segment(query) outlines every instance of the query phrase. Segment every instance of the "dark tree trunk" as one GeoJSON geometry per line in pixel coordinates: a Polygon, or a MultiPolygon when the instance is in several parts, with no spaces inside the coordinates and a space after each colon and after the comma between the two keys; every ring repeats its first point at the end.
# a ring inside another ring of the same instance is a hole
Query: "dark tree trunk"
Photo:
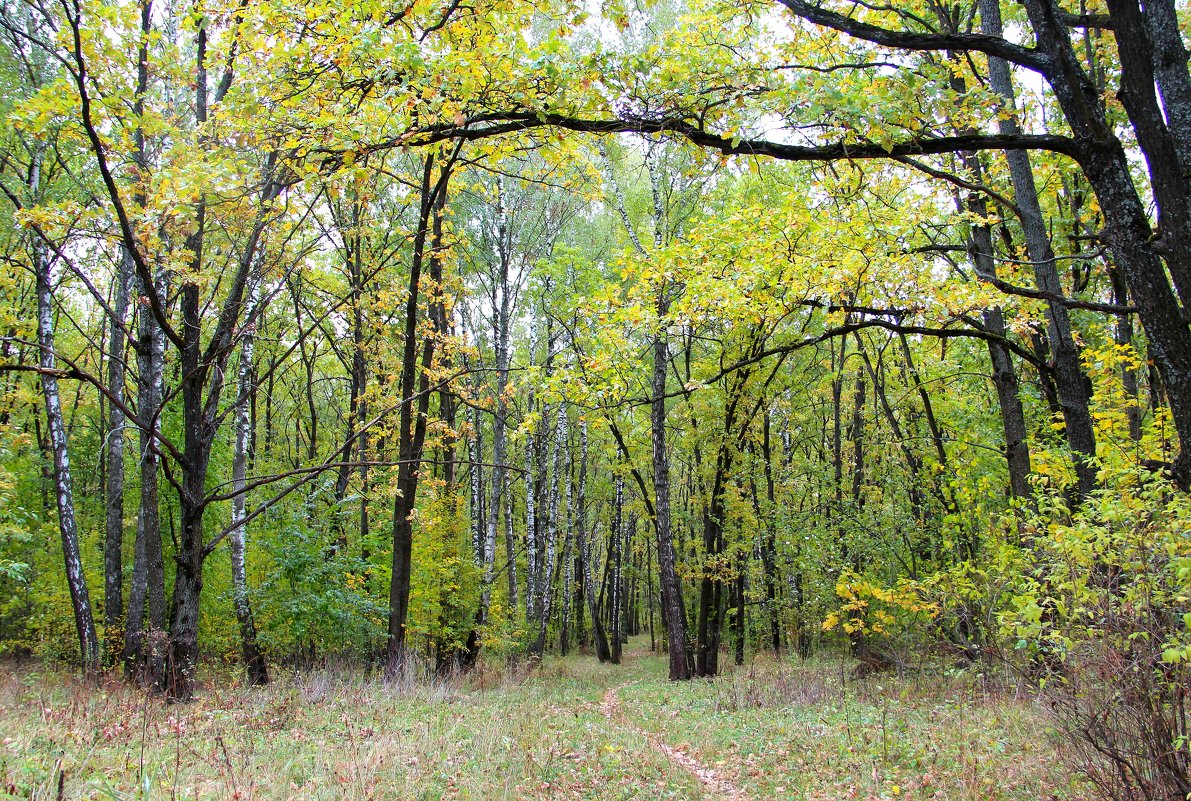
{"type": "Polygon", "coordinates": [[[745,652],[746,627],[745,622],[746,560],[742,554],[737,556],[736,573],[734,585],[735,615],[734,619],[735,637],[735,646],[734,661],[737,666],[743,665],[745,652]]]}
{"type": "MultiPolygon", "coordinates": [[[[126,675],[141,677],[144,660],[144,621],[146,595],[150,601],[150,628],[162,636],[165,622],[164,593],[164,575],[157,510],[157,450],[153,445],[152,433],[158,430],[157,418],[161,395],[161,376],[164,366],[164,337],[148,309],[136,313],[138,324],[135,347],[137,362],[137,411],[140,418],[140,459],[141,503],[138,511],[128,609],[124,621],[123,657],[126,675]],[[149,534],[157,536],[155,544],[147,542],[149,534]],[[152,514],[146,515],[146,505],[152,505],[152,514]]],[[[152,24],[152,0],[141,0],[140,5],[140,39],[137,50],[137,81],[133,103],[133,115],[139,121],[144,112],[144,97],[148,83],[148,50],[152,24]]],[[[112,552],[123,549],[123,437],[120,433],[120,460],[109,451],[108,475],[119,469],[120,497],[119,502],[109,478],[107,527],[110,541],[116,529],[118,503],[120,545],[112,544],[112,552]]],[[[124,290],[123,305],[117,302],[121,341],[126,337],[131,290],[136,273],[134,255],[126,241],[121,247],[120,288],[124,290]]],[[[133,133],[133,158],[138,180],[148,178],[144,131],[138,123],[133,133]]],[[[114,346],[117,336],[113,325],[111,338],[113,343],[112,354],[120,354],[118,374],[109,369],[109,387],[123,393],[126,369],[123,345],[117,350],[114,346]]],[[[160,655],[153,663],[152,680],[158,683],[161,678],[160,655]]],[[[116,558],[122,563],[122,555],[106,558],[108,575],[116,570],[116,558]]],[[[139,207],[145,204],[144,192],[139,187],[134,193],[134,201],[139,207]]],[[[145,297],[157,287],[150,287],[138,294],[145,297]]],[[[109,636],[109,659],[113,659],[114,649],[109,636]]]]}
{"type": "Polygon", "coordinates": [[[858,367],[855,384],[853,416],[850,428],[850,437],[853,446],[852,461],[852,500],[854,508],[858,513],[863,507],[865,499],[863,490],[865,481],[864,420],[864,408],[866,404],[866,387],[865,376],[863,367],[858,367]]]}
{"type": "MultiPolygon", "coordinates": [[[[352,217],[347,227],[340,222],[341,229],[351,226],[352,233],[344,233],[344,258],[348,268],[351,330],[351,358],[349,366],[349,397],[342,463],[338,470],[334,492],[335,504],[333,525],[336,532],[335,553],[345,552],[348,544],[346,511],[343,507],[347,495],[352,469],[350,455],[355,452],[359,463],[366,461],[366,449],[367,433],[365,429],[367,407],[363,396],[367,389],[367,367],[365,353],[366,336],[364,310],[364,290],[363,237],[358,231],[362,223],[359,201],[352,201],[352,217]]],[[[361,464],[358,470],[362,482],[366,481],[365,474],[366,468],[361,464]]],[[[361,516],[366,515],[363,496],[361,496],[361,516]]]]}
{"type": "Polygon", "coordinates": [[[106,436],[104,578],[105,663],[114,664],[121,654],[125,614],[123,603],[124,480],[125,418],[121,406],[125,399],[126,332],[132,275],[132,258],[125,251],[119,261],[114,278],[112,309],[114,317],[109,320],[107,378],[108,391],[111,395],[106,436]]]}
{"type": "Polygon", "coordinates": [[[1096,85],[1086,73],[1075,54],[1057,4],[1051,0],[1027,0],[1024,4],[1040,49],[1052,61],[1045,75],[1081,149],[1080,163],[1105,215],[1103,237],[1126,281],[1151,344],[1157,366],[1167,390],[1173,421],[1179,434],[1180,452],[1171,472],[1184,489],[1191,481],[1191,336],[1157,251],[1161,250],[1184,305],[1191,299],[1191,241],[1188,237],[1187,189],[1175,146],[1154,98],[1153,52],[1135,1],[1114,0],[1108,6],[1117,39],[1130,44],[1119,48],[1122,64],[1121,98],[1146,158],[1160,220],[1161,239],[1156,249],[1150,224],[1132,179],[1125,150],[1107,120],[1096,85]]]}
{"type": "MultiPolygon", "coordinates": [[[[651,423],[654,487],[654,522],[657,539],[659,582],[661,586],[663,624],[666,629],[669,652],[669,679],[674,680],[690,680],[691,668],[687,647],[686,618],[671,529],[669,463],[666,450],[665,411],[666,378],[669,359],[665,332],[660,330],[653,340],[651,423]]],[[[669,312],[669,303],[664,286],[660,291],[657,307],[660,326],[669,312]]]]}
{"type": "MultiPolygon", "coordinates": [[[[1067,308],[1057,300],[1065,294],[1041,207],[1028,154],[1022,150],[1005,151],[1028,254],[1032,262],[1038,288],[1052,296],[1047,305],[1048,332],[1054,359],[1054,378],[1065,425],[1066,438],[1074,458],[1079,498],[1084,499],[1095,487],[1096,468],[1095,464],[1096,446],[1086,379],[1080,364],[1080,354],[1075,342],[1067,308]]],[[[1022,132],[1014,116],[1016,110],[1015,95],[1008,63],[1003,58],[989,57],[989,78],[991,87],[1002,99],[1007,115],[998,116],[1000,133],[1014,135],[1022,132]]],[[[981,0],[982,24],[986,34],[1002,36],[998,0],[981,0]]]]}
{"type": "Polygon", "coordinates": [[[607,618],[609,622],[609,632],[611,659],[612,664],[620,664],[622,652],[621,576],[622,566],[622,559],[624,492],[623,478],[618,475],[615,479],[614,499],[612,519],[609,528],[606,572],[608,593],[607,618]]]}
{"type": "Polygon", "coordinates": [[[438,178],[434,180],[434,158],[427,156],[423,172],[418,228],[415,233],[406,307],[405,339],[402,364],[399,430],[399,467],[392,528],[393,544],[388,626],[387,667],[389,671],[399,671],[404,659],[412,566],[413,517],[429,407],[429,373],[434,360],[436,331],[421,341],[421,370],[418,369],[418,325],[421,276],[429,230],[433,224],[430,261],[432,271],[441,269],[439,251],[442,235],[442,217],[445,206],[447,185],[454,157],[440,168],[438,178]]]}
{"type": "Polygon", "coordinates": [[[776,537],[776,516],[777,512],[775,479],[773,474],[771,436],[771,413],[766,407],[763,420],[762,454],[766,487],[767,512],[765,516],[765,532],[762,550],[762,559],[765,579],[766,609],[769,618],[770,640],[771,646],[775,654],[780,654],[782,648],[781,625],[781,617],[777,595],[778,579],[776,537]]]}
{"type": "MultiPolygon", "coordinates": [[[[1015,499],[1026,499],[1031,495],[1028,477],[1031,469],[1024,412],[1020,396],[1020,383],[1009,349],[1003,342],[989,339],[988,344],[991,367],[991,376],[998,402],[1005,445],[1005,455],[1008,469],[1010,493],[1015,499]]],[[[991,231],[986,223],[976,223],[971,226],[969,234],[969,254],[979,279],[997,279],[995,262],[992,257],[993,249],[991,231]]],[[[1001,307],[986,308],[982,313],[982,320],[986,329],[1000,339],[1004,339],[1008,333],[1001,307]]],[[[983,198],[972,195],[967,202],[977,216],[985,206],[983,198]]]]}
{"type": "MultiPolygon", "coordinates": [[[[1137,370],[1131,363],[1123,362],[1121,366],[1121,375],[1122,385],[1128,404],[1127,415],[1130,438],[1135,442],[1141,439],[1142,408],[1139,404],[1139,392],[1137,370]]],[[[1134,329],[1132,317],[1128,314],[1121,314],[1117,316],[1114,328],[1114,343],[1122,347],[1133,348],[1134,329]]],[[[1128,306],[1128,290],[1122,277],[1117,269],[1110,267],[1109,274],[1113,288],[1114,303],[1121,306],[1128,306]]]]}

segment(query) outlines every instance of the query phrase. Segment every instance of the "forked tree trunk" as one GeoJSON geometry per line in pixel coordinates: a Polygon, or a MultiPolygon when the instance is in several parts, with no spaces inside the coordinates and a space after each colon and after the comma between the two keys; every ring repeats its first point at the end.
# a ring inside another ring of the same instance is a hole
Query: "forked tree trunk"
{"type": "Polygon", "coordinates": [[[434,158],[428,155],[424,166],[418,229],[415,233],[406,306],[405,339],[402,364],[399,427],[399,466],[392,527],[392,558],[386,668],[392,673],[399,670],[404,664],[412,567],[413,520],[430,401],[429,372],[433,368],[436,336],[441,332],[434,330],[423,340],[417,336],[421,285],[421,272],[427,253],[427,240],[430,239],[429,258],[432,275],[441,269],[442,220],[453,157],[438,170],[438,177],[434,181],[434,158]],[[421,367],[417,364],[419,342],[421,346],[421,367]]]}

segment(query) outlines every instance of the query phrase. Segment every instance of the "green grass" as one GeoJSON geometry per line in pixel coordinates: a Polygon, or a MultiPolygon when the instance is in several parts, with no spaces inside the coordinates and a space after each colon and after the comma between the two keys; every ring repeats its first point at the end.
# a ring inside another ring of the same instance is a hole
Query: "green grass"
{"type": "Polygon", "coordinates": [[[64,799],[699,799],[720,797],[725,785],[704,782],[690,766],[700,764],[745,798],[1080,799],[1040,710],[1029,702],[980,692],[969,678],[846,680],[845,665],[824,660],[798,665],[761,660],[714,681],[670,684],[661,658],[634,651],[624,666],[600,666],[589,655],[548,660],[531,675],[487,670],[460,683],[432,683],[402,689],[344,671],[283,676],[266,689],[210,680],[195,703],[172,706],[116,681],[88,686],[61,674],[0,666],[0,797],[57,799],[60,776],[64,799]],[[686,756],[666,755],[663,744],[686,756]]]}

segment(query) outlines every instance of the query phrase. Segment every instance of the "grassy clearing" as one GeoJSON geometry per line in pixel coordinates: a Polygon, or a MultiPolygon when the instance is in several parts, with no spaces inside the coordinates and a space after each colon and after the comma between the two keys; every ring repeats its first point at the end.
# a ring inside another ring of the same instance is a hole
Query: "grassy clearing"
{"type": "Polygon", "coordinates": [[[886,677],[848,685],[842,665],[825,661],[796,666],[760,662],[712,682],[668,684],[661,658],[635,653],[623,667],[597,665],[589,656],[549,660],[531,676],[487,672],[463,686],[443,683],[401,689],[345,672],[285,676],[266,689],[209,685],[196,703],[171,707],[117,682],[89,687],[62,675],[0,666],[0,797],[57,799],[89,799],[699,799],[723,797],[727,786],[749,799],[798,798],[1081,799],[1056,756],[1056,743],[1031,703],[983,694],[961,679],[923,683],[886,677]]]}
{"type": "Polygon", "coordinates": [[[623,707],[636,723],[719,771],[754,798],[847,799],[940,799],[992,801],[1028,799],[1082,799],[1086,796],[1061,759],[1059,738],[1047,726],[1042,710],[1029,701],[983,691],[971,676],[900,678],[887,675],[850,683],[846,664],[817,661],[802,665],[759,664],[741,669],[714,682],[696,683],[677,693],[652,680],[622,688],[623,707]]]}

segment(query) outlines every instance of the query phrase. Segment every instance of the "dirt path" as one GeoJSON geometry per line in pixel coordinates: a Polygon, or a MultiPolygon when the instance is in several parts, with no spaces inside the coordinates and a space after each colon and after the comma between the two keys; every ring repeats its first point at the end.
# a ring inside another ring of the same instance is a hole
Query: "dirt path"
{"type": "Polygon", "coordinates": [[[641,736],[655,748],[664,754],[674,764],[694,776],[708,793],[728,801],[752,801],[742,789],[723,777],[696,758],[665,743],[658,736],[630,723],[625,716],[619,697],[619,690],[630,682],[606,690],[601,703],[601,710],[607,719],[616,720],[619,726],[641,736]]]}

